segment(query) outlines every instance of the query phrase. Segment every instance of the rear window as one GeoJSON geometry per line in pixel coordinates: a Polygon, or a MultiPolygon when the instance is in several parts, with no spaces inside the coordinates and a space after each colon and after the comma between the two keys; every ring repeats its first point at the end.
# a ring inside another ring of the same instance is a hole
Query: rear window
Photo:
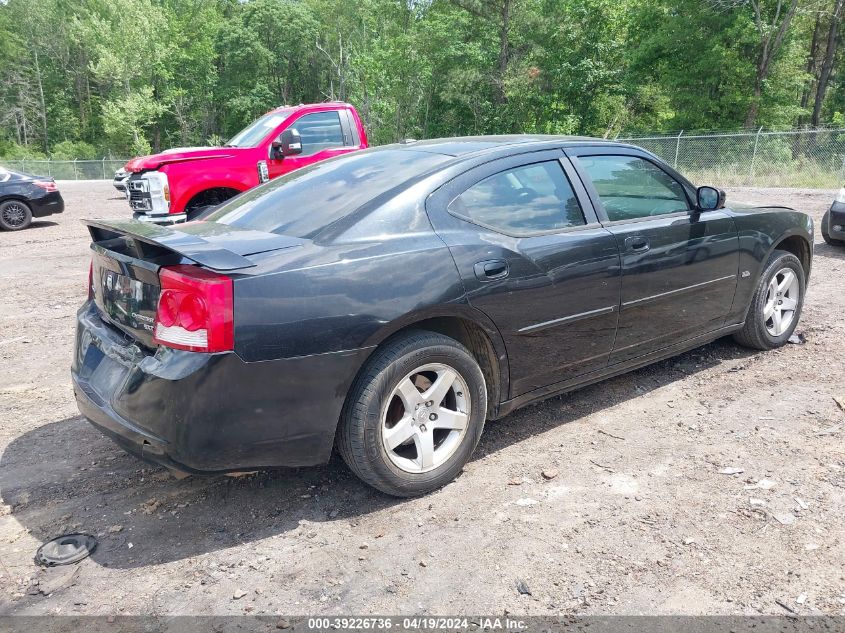
{"type": "Polygon", "coordinates": [[[309,239],[331,224],[344,217],[369,201],[451,159],[451,156],[410,150],[381,150],[369,152],[357,152],[302,168],[249,191],[224,204],[204,219],[222,224],[309,239]]]}

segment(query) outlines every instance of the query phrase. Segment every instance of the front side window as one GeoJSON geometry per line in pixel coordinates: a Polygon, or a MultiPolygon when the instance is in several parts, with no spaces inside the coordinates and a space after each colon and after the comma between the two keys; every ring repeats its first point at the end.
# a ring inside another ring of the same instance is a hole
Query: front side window
{"type": "Polygon", "coordinates": [[[674,213],[689,210],[689,202],[682,186],[667,173],[651,162],[634,156],[579,156],[577,160],[592,182],[611,221],[627,220],[674,213]]]}
{"type": "Polygon", "coordinates": [[[488,177],[472,186],[454,199],[447,207],[450,213],[476,224],[487,227],[502,233],[521,236],[555,231],[585,224],[584,216],[576,196],[559,162],[547,161],[513,168],[488,177]]]}
{"type": "Polygon", "coordinates": [[[302,144],[302,155],[312,155],[325,149],[344,146],[344,136],[338,112],[333,111],[308,114],[298,119],[291,125],[300,133],[302,144]]]}

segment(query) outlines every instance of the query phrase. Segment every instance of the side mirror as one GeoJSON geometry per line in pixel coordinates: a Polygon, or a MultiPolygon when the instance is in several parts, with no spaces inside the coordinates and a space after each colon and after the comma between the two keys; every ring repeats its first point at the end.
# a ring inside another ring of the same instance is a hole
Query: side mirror
{"type": "Polygon", "coordinates": [[[726,194],[723,190],[708,186],[702,186],[697,189],[697,211],[707,211],[720,209],[725,206],[726,194]]]}
{"type": "Polygon", "coordinates": [[[297,155],[302,153],[302,146],[300,134],[295,128],[288,128],[281,133],[278,139],[271,144],[272,158],[277,160],[281,160],[286,156],[290,156],[297,155]]]}

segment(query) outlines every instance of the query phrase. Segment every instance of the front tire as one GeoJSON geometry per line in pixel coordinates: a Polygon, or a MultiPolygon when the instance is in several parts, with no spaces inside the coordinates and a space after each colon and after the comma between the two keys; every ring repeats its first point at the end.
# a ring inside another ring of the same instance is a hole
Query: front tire
{"type": "Polygon", "coordinates": [[[486,386],[480,367],[466,348],[454,339],[433,332],[415,331],[397,338],[375,352],[353,385],[341,416],[337,441],[339,452],[352,471],[366,483],[383,492],[398,497],[410,497],[426,494],[447,484],[457,476],[478,444],[486,416],[486,386]]]}
{"type": "Polygon", "coordinates": [[[32,223],[32,212],[28,205],[19,200],[8,200],[0,204],[0,228],[9,231],[15,231],[27,228],[32,223]]]}
{"type": "Polygon", "coordinates": [[[805,291],[805,275],[800,261],[794,254],[776,249],[771,256],[754,293],[744,327],[734,335],[734,339],[741,345],[755,349],[768,350],[784,346],[792,334],[800,318],[805,291]]]}

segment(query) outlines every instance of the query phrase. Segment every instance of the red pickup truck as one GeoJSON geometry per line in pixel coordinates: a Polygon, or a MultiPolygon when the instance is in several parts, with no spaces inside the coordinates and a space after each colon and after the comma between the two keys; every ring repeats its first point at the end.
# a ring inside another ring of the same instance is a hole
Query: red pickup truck
{"type": "Polygon", "coordinates": [[[222,147],[175,148],[158,154],[136,158],[126,164],[125,169],[129,176],[125,183],[127,197],[136,219],[159,223],[170,223],[191,220],[208,208],[213,207],[245,190],[301,167],[335,156],[368,147],[366,132],[355,108],[347,103],[331,102],[281,107],[269,112],[245,128],[222,147]]]}

